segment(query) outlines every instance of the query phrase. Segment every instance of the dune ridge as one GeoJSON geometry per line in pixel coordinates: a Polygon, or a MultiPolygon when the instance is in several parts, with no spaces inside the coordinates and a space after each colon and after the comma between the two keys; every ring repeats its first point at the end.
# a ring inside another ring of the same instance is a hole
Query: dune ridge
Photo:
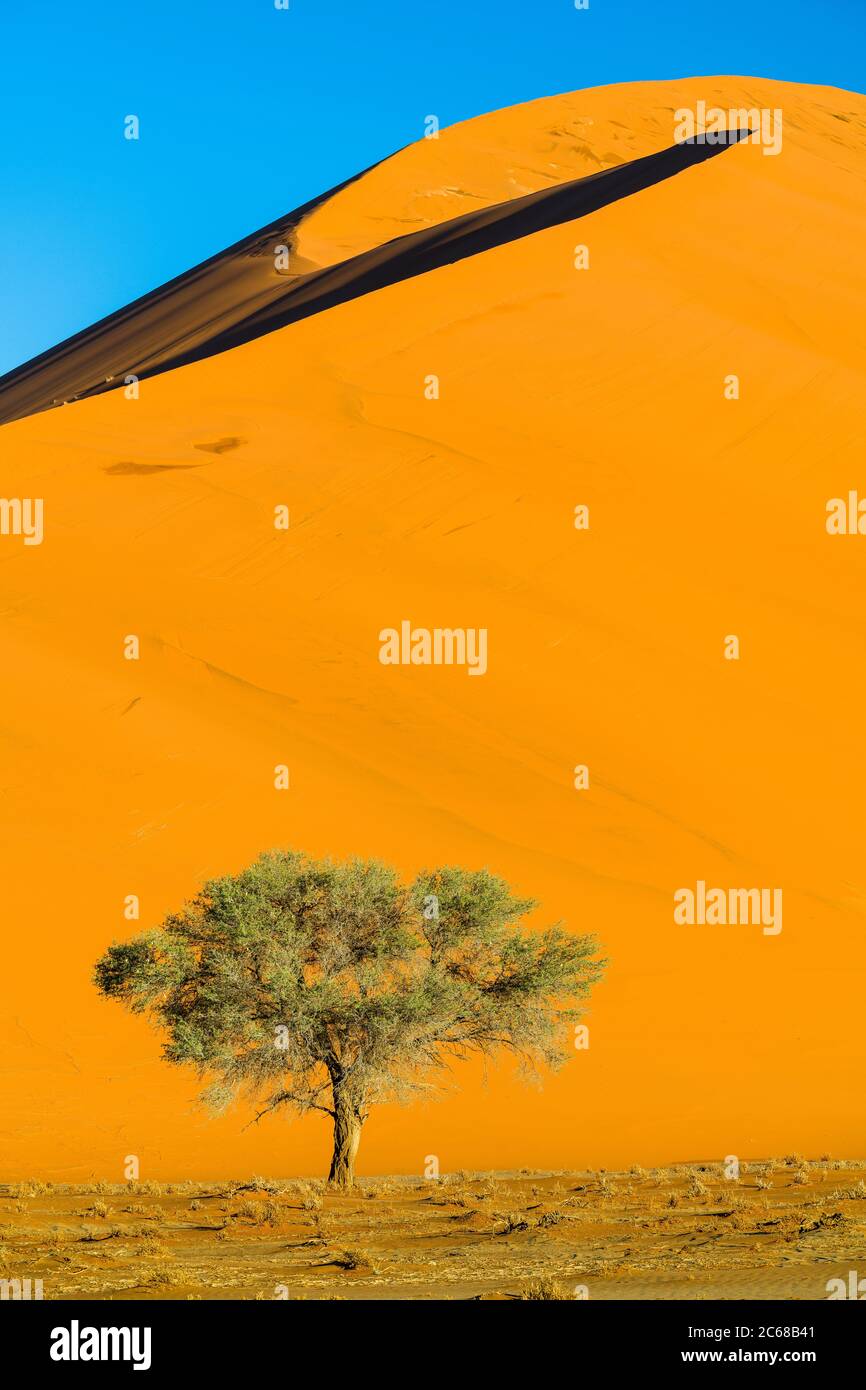
{"type": "Polygon", "coordinates": [[[274,267],[274,251],[314,205],[309,204],[188,273],[0,379],[0,424],[121,387],[129,373],[142,380],[236,347],[252,339],[376,290],[589,214],[683,172],[727,150],[749,132],[732,130],[723,144],[710,145],[687,141],[607,170],[546,188],[409,233],[331,267],[285,276],[274,267]]]}

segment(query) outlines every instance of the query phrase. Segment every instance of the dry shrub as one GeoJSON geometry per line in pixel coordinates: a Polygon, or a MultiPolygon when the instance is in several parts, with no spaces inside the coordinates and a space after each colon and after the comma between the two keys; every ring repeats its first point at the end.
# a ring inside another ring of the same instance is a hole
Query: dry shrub
{"type": "Polygon", "coordinates": [[[499,1215],[495,1218],[497,1221],[503,1223],[502,1228],[495,1231],[495,1235],[509,1235],[513,1233],[529,1229],[529,1223],[521,1214],[512,1212],[499,1215]]]}
{"type": "Polygon", "coordinates": [[[540,1228],[549,1228],[557,1225],[564,1221],[565,1217],[563,1213],[557,1210],[550,1210],[541,1214],[537,1220],[536,1225],[540,1228]]]}
{"type": "Polygon", "coordinates": [[[142,1239],[140,1244],[137,1248],[137,1254],[144,1256],[157,1256],[161,1258],[169,1258],[169,1253],[161,1239],[152,1232],[150,1232],[142,1239]]]}
{"type": "Polygon", "coordinates": [[[488,1200],[497,1196],[500,1192],[500,1188],[496,1181],[490,1178],[483,1178],[476,1184],[474,1192],[475,1199],[481,1201],[488,1200]]]}
{"type": "Polygon", "coordinates": [[[272,1196],[276,1196],[285,1192],[288,1186],[286,1182],[279,1180],[266,1178],[259,1176],[254,1176],[249,1183],[250,1187],[257,1191],[263,1192],[272,1196]]]}
{"type": "Polygon", "coordinates": [[[518,1294],[518,1299],[522,1301],[576,1301],[574,1292],[562,1283],[548,1276],[544,1276],[533,1280],[522,1288],[518,1294]]]}
{"type": "Polygon", "coordinates": [[[845,1189],[838,1189],[827,1199],[832,1201],[849,1200],[862,1200],[866,1199],[866,1183],[861,1179],[855,1186],[845,1189]]]}
{"type": "Polygon", "coordinates": [[[260,1226],[266,1225],[271,1226],[278,1224],[282,1215],[279,1205],[273,1200],[264,1201],[251,1199],[245,1199],[240,1205],[236,1216],[247,1218],[252,1224],[260,1226]]]}
{"type": "Polygon", "coordinates": [[[361,1269],[369,1269],[375,1272],[371,1256],[365,1250],[356,1248],[347,1248],[336,1252],[332,1258],[332,1263],[347,1271],[353,1271],[361,1269]]]}
{"type": "Polygon", "coordinates": [[[145,1285],[151,1287],[178,1286],[188,1281],[181,1271],[173,1269],[160,1269],[148,1272],[144,1281],[145,1285]]]}

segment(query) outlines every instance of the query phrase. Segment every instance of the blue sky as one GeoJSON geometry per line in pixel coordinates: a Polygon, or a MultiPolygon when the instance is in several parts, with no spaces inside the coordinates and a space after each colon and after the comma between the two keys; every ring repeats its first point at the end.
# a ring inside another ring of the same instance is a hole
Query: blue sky
{"type": "Polygon", "coordinates": [[[0,88],[0,373],[18,364],[422,134],[424,116],[434,112],[443,125],[492,109],[564,90],[613,82],[721,73],[756,75],[866,90],[865,0],[759,0],[751,5],[690,5],[662,0],[590,0],[590,10],[578,12],[570,0],[291,0],[288,12],[275,9],[274,0],[40,0],[5,0],[0,26],[3,78],[0,88]],[[140,141],[123,139],[123,119],[133,113],[141,119],[140,141]]]}

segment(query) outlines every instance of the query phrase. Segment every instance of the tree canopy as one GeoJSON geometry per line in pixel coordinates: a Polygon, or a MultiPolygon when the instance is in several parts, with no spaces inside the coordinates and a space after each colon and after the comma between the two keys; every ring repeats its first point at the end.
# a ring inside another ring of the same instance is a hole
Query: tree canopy
{"type": "Polygon", "coordinates": [[[103,994],[149,1016],[165,1033],[164,1056],[171,1063],[192,1064],[207,1083],[202,1098],[219,1110],[238,1097],[261,1102],[260,1116],[285,1106],[297,1112],[324,1111],[333,1121],[335,1141],[329,1180],[340,1186],[351,1186],[362,1125],[376,1102],[405,1100],[430,1087],[436,1072],[470,1053],[512,1052],[528,1067],[560,1065],[569,1052],[568,1027],[580,1018],[579,1004],[604,970],[594,938],[569,934],[558,925],[531,931],[521,921],[536,907],[488,872],[446,866],[421,873],[408,885],[381,862],[316,860],[294,850],[265,853],[243,872],[209,881],[179,913],[169,915],[159,928],[110,947],[95,967],[95,983],[103,994]]]}

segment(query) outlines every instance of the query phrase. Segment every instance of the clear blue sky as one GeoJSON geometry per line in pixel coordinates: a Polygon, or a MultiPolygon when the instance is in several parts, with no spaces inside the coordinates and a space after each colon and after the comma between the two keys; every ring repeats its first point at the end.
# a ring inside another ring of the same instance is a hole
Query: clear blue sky
{"type": "Polygon", "coordinates": [[[444,125],[505,105],[588,85],[720,73],[756,75],[866,90],[866,0],[767,0],[720,5],[652,0],[591,0],[589,11],[576,12],[573,0],[292,0],[284,13],[267,0],[2,0],[0,110],[0,373],[11,368],[422,134],[424,116],[434,112],[444,125]],[[142,136],[137,143],[123,139],[123,118],[139,115],[142,136]]]}

